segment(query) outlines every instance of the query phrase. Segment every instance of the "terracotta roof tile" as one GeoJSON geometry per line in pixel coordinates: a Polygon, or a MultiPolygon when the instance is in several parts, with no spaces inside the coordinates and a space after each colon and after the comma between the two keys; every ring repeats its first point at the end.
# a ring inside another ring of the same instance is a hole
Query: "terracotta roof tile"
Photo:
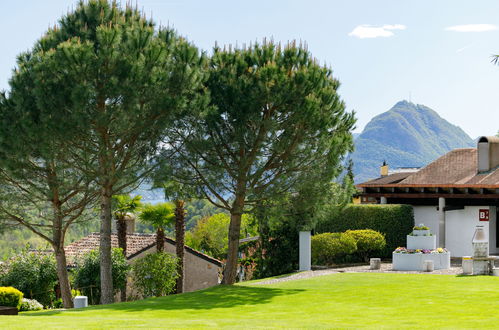
{"type": "Polygon", "coordinates": [[[427,185],[432,186],[451,186],[455,185],[460,186],[471,186],[478,187],[482,186],[488,188],[497,186],[499,189],[499,168],[496,168],[486,173],[477,173],[477,148],[465,148],[463,149],[455,149],[442,156],[425,167],[414,173],[410,173],[407,177],[399,181],[394,181],[395,177],[389,176],[365,182],[359,185],[361,187],[389,185],[412,186],[423,186],[427,185]]]}
{"type": "Polygon", "coordinates": [[[464,184],[470,180],[476,175],[477,169],[477,150],[473,148],[467,148],[465,149],[456,149],[451,151],[434,161],[411,176],[400,182],[400,184],[464,184]]]}
{"type": "MultiPolygon", "coordinates": [[[[85,237],[66,246],[65,249],[68,266],[74,266],[77,258],[90,251],[98,249],[100,244],[100,233],[93,233],[85,237]]],[[[152,247],[156,244],[156,234],[148,234],[136,233],[127,235],[127,259],[129,259],[152,247]]],[[[186,246],[185,247],[186,251],[215,264],[218,266],[222,266],[222,262],[203,253],[186,246]]],[[[117,234],[111,234],[111,245],[114,249],[118,247],[118,239],[117,234]]],[[[165,241],[170,244],[175,244],[175,240],[165,237],[165,241]]]]}
{"type": "Polygon", "coordinates": [[[396,173],[381,177],[362,183],[362,185],[375,185],[390,184],[394,184],[399,182],[403,180],[414,173],[415,172],[403,172],[399,173],[396,173]]]}

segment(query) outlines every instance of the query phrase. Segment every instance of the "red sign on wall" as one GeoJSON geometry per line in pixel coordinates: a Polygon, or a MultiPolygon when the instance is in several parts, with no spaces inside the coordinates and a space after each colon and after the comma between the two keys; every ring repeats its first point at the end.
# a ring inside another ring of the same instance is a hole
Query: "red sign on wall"
{"type": "Polygon", "coordinates": [[[489,210],[487,209],[479,209],[479,221],[489,221],[489,210]]]}

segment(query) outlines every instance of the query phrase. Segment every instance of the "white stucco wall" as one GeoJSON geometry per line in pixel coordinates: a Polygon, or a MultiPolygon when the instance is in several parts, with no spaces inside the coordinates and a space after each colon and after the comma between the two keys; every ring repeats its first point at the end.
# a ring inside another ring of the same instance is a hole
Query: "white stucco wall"
{"type": "Polygon", "coordinates": [[[489,209],[490,209],[489,214],[490,219],[489,222],[489,253],[492,254],[499,254],[499,248],[496,248],[496,241],[497,237],[496,233],[497,219],[497,210],[496,206],[490,206],[489,209]]]}
{"type": "MultiPolygon", "coordinates": [[[[432,234],[438,235],[438,220],[439,222],[438,215],[437,206],[413,206],[414,213],[415,225],[424,224],[430,228],[432,234]]],[[[438,236],[437,238],[437,245],[438,243],[438,236]]]]}
{"type": "MultiPolygon", "coordinates": [[[[483,206],[467,206],[462,210],[445,211],[445,218],[446,229],[445,238],[445,246],[451,253],[451,257],[457,257],[468,256],[472,254],[472,238],[477,225],[482,225],[486,233],[489,233],[489,253],[499,253],[499,249],[494,247],[496,246],[495,227],[497,222],[495,207],[483,206]],[[490,222],[479,221],[479,209],[489,209],[490,222]]],[[[437,235],[437,243],[438,241],[438,212],[436,206],[413,206],[414,212],[415,224],[423,223],[428,226],[433,234],[437,235]]]]}
{"type": "Polygon", "coordinates": [[[446,211],[446,248],[450,250],[452,257],[472,256],[472,239],[477,225],[482,225],[486,233],[489,233],[489,222],[483,221],[479,221],[479,209],[489,209],[489,206],[466,206],[463,210],[446,211]]]}

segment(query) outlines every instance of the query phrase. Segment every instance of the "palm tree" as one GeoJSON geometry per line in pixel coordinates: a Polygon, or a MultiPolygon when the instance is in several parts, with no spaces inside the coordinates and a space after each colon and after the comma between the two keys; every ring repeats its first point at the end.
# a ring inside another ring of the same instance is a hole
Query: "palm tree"
{"type": "Polygon", "coordinates": [[[186,212],[184,207],[186,202],[183,200],[177,199],[174,201],[175,205],[175,231],[176,249],[176,253],[178,260],[177,269],[179,276],[176,283],[176,293],[183,293],[184,269],[184,256],[185,234],[185,216],[186,212]]]}
{"type": "Polygon", "coordinates": [[[124,255],[126,258],[127,244],[127,227],[126,222],[127,218],[133,216],[133,212],[137,210],[141,205],[141,200],[142,196],[138,195],[132,198],[130,195],[114,195],[113,198],[114,204],[114,208],[113,215],[116,220],[117,226],[118,245],[122,250],[124,255]]]}
{"type": "MultiPolygon", "coordinates": [[[[116,228],[117,228],[118,245],[122,250],[123,255],[126,259],[127,253],[127,218],[134,217],[133,212],[141,206],[141,200],[142,196],[138,195],[132,198],[130,195],[114,195],[113,198],[114,209],[113,214],[117,224],[116,228]]],[[[126,301],[126,284],[125,288],[121,290],[121,301],[126,301]]]]}
{"type": "Polygon", "coordinates": [[[161,203],[153,205],[151,204],[146,204],[141,208],[141,212],[139,215],[140,220],[144,222],[152,225],[156,230],[156,244],[158,252],[163,252],[164,250],[165,228],[169,226],[173,223],[175,219],[174,206],[170,203],[161,203]]]}

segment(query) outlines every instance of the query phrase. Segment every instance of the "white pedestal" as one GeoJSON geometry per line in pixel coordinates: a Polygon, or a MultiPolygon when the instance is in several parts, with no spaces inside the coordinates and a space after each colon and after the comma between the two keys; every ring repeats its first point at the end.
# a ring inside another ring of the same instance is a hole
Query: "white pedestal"
{"type": "Polygon", "coordinates": [[[462,264],[463,274],[466,275],[472,275],[473,273],[473,261],[471,256],[463,256],[462,259],[462,264]]]}
{"type": "Polygon", "coordinates": [[[426,254],[418,253],[414,254],[392,253],[393,261],[392,267],[394,271],[395,270],[420,271],[424,271],[424,260],[432,260],[434,265],[434,270],[443,269],[450,269],[450,252],[444,252],[446,253],[426,254]]]}
{"type": "Polygon", "coordinates": [[[74,299],[74,308],[81,308],[88,307],[88,300],[87,296],[76,296],[74,299]]]}
{"type": "Polygon", "coordinates": [[[415,236],[407,235],[407,249],[415,250],[416,249],[421,249],[432,250],[436,248],[436,236],[415,236]]]}
{"type": "Polygon", "coordinates": [[[302,271],[306,271],[311,270],[311,232],[309,231],[300,231],[299,234],[299,270],[302,271]]]}

